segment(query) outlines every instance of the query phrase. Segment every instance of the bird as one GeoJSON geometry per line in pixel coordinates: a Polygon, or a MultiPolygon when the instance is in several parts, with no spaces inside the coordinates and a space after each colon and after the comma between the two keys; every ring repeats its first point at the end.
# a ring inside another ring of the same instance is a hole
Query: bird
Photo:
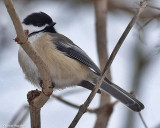
{"type": "MultiPolygon", "coordinates": [[[[28,40],[31,44],[34,49],[38,54],[47,66],[52,80],[52,85],[50,86],[56,89],[63,89],[67,87],[76,86],[80,86],[92,90],[94,87],[101,73],[100,69],[98,67],[92,60],[80,47],[75,44],[67,37],[57,32],[55,28],[56,23],[52,19],[49,15],[43,12],[35,12],[26,16],[22,21],[23,29],[28,31],[28,40]]],[[[144,105],[132,95],[115,84],[106,78],[105,78],[97,93],[101,93],[102,90],[107,93],[111,95],[135,112],[139,112],[144,109],[144,105]]],[[[40,75],[38,69],[34,63],[22,48],[20,46],[18,53],[18,60],[27,80],[28,80],[33,84],[39,87],[43,87],[43,82],[40,75]]]]}

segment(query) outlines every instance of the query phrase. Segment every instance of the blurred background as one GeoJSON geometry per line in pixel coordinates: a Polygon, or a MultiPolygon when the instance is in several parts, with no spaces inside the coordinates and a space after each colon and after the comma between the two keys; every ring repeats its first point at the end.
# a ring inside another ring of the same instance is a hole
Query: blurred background
{"type": "MultiPolygon", "coordinates": [[[[112,77],[112,81],[123,88],[128,91],[133,91],[138,99],[144,103],[145,108],[142,112],[143,117],[149,128],[160,128],[160,120],[159,116],[160,110],[160,53],[160,30],[159,28],[160,24],[159,20],[160,12],[160,0],[153,0],[149,2],[149,6],[143,13],[140,18],[127,37],[111,67],[112,77]]],[[[93,60],[99,66],[96,48],[95,22],[95,18],[93,2],[89,0],[21,0],[14,0],[13,2],[20,18],[22,21],[29,13],[43,11],[52,17],[53,21],[57,23],[55,27],[58,32],[68,37],[85,51],[93,60]]],[[[18,121],[22,119],[23,114],[28,112],[27,103],[27,92],[36,88],[24,78],[24,75],[18,63],[18,53],[19,45],[12,40],[16,37],[14,28],[2,0],[0,2],[0,128],[4,125],[12,124],[14,119],[18,121]],[[17,111],[19,115],[19,119],[16,118],[17,111]]],[[[110,54],[128,24],[139,6],[139,0],[109,0],[108,6],[107,25],[107,30],[109,53],[110,54]]],[[[64,128],[68,127],[78,110],[60,102],[52,97],[49,102],[42,108],[41,115],[42,127],[47,128],[55,127],[56,128],[64,128]]],[[[143,124],[138,115],[127,108],[123,104],[119,103],[114,108],[114,110],[109,121],[108,128],[144,128],[143,124]]],[[[68,88],[64,90],[56,90],[54,94],[59,95],[63,95],[63,98],[76,104],[81,105],[89,95],[90,91],[79,87],[75,87],[73,88],[68,88]]],[[[81,119],[76,128],[93,128],[96,118],[96,114],[86,113],[81,119]]],[[[96,108],[99,103],[99,97],[98,93],[90,105],[90,108],[96,108]]],[[[26,118],[24,118],[22,125],[26,128],[30,127],[30,119],[28,114],[26,114],[26,118]]]]}

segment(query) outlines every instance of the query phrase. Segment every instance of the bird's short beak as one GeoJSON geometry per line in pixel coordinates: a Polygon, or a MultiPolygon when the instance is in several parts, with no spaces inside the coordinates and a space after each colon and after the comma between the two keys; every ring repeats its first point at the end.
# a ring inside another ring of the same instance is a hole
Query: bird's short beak
{"type": "Polygon", "coordinates": [[[56,23],[57,22],[53,22],[53,27],[56,23]]]}
{"type": "Polygon", "coordinates": [[[57,23],[54,22],[49,26],[53,26],[57,23]]]}

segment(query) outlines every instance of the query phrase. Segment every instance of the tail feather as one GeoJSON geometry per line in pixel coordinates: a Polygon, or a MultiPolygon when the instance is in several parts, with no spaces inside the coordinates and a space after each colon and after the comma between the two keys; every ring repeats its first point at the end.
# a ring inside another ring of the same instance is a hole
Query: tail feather
{"type": "Polygon", "coordinates": [[[142,110],[143,108],[144,110],[144,105],[133,96],[118,86],[113,83],[112,83],[106,78],[102,84],[100,88],[110,94],[117,99],[123,103],[128,107],[134,111],[138,112],[142,110]]]}
{"type": "MultiPolygon", "coordinates": [[[[83,87],[90,90],[94,90],[93,89],[95,85],[88,81],[83,80],[85,81],[83,81],[79,84],[77,85],[83,87]]],[[[97,93],[101,93],[101,92],[100,88],[97,92],[97,93]]]]}

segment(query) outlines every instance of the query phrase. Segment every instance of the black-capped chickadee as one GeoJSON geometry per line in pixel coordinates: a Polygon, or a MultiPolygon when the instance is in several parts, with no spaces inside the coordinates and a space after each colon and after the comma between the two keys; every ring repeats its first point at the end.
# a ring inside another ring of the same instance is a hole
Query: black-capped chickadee
{"type": "MultiPolygon", "coordinates": [[[[59,33],[55,30],[54,26],[56,23],[52,20],[50,16],[42,12],[34,13],[27,16],[23,21],[23,28],[29,30],[28,38],[32,46],[42,59],[47,65],[49,69],[52,80],[53,86],[56,89],[60,89],[65,88],[71,86],[78,85],[86,88],[92,90],[101,72],[100,70],[85,52],[79,47],[73,43],[70,39],[59,33]]],[[[102,90],[110,94],[134,111],[141,111],[144,107],[144,105],[130,94],[105,78],[98,92],[102,90]]],[[[20,65],[27,79],[32,83],[36,85],[43,85],[40,74],[36,66],[21,47],[20,47],[18,56],[20,65]]]]}

